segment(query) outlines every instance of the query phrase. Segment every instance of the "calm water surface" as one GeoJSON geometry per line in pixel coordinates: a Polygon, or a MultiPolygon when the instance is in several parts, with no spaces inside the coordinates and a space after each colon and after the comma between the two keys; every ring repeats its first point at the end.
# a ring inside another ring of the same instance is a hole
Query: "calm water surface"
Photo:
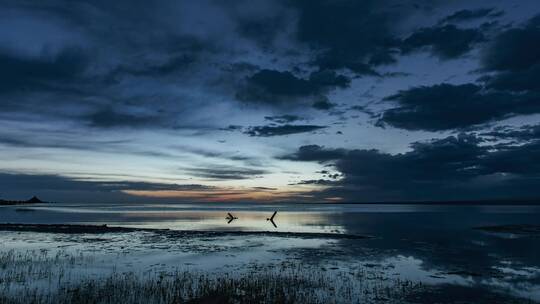
{"type": "Polygon", "coordinates": [[[5,233],[0,238],[6,248],[41,246],[94,246],[93,250],[113,249],[121,244],[142,253],[136,257],[140,263],[146,259],[148,265],[156,259],[156,252],[161,252],[162,265],[178,264],[179,258],[183,262],[218,271],[221,264],[241,265],[247,261],[261,263],[292,257],[307,264],[323,266],[334,265],[345,268],[360,264],[379,268],[385,275],[435,285],[449,284],[470,287],[478,292],[492,291],[540,302],[540,237],[536,235],[523,235],[508,233],[490,233],[472,228],[481,226],[504,225],[540,225],[540,206],[461,206],[439,205],[285,205],[238,204],[104,205],[55,204],[35,206],[0,207],[0,223],[43,223],[98,224],[151,228],[166,228],[175,230],[316,232],[369,235],[374,238],[363,240],[337,239],[300,239],[266,236],[239,236],[192,243],[190,247],[154,239],[150,241],[141,237],[128,240],[118,237],[106,245],[81,245],[79,240],[54,237],[36,239],[35,234],[5,233]],[[209,245],[226,247],[222,253],[194,251],[209,245]],[[277,210],[276,229],[265,219],[277,210]],[[226,212],[230,212],[240,218],[227,225],[226,212]],[[152,252],[145,257],[144,252],[152,252]]]}
{"type": "Polygon", "coordinates": [[[483,206],[421,205],[347,205],[343,204],[323,205],[310,204],[302,205],[225,204],[191,204],[149,205],[107,204],[103,205],[63,204],[45,205],[0,207],[0,222],[32,223],[101,224],[141,227],[164,228],[182,230],[237,230],[305,232],[327,232],[388,234],[395,236],[409,235],[420,231],[424,234],[436,231],[441,232],[450,230],[469,231],[471,227],[486,225],[517,224],[540,224],[540,206],[483,206]],[[275,211],[279,211],[276,217],[277,230],[264,220],[275,211]],[[228,211],[240,218],[228,225],[225,219],[228,211]]]}

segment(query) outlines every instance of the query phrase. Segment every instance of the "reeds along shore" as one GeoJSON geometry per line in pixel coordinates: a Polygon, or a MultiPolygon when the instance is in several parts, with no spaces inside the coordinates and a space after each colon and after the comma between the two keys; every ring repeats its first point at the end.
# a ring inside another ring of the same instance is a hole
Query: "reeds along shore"
{"type": "Polygon", "coordinates": [[[401,299],[409,293],[422,288],[421,284],[396,279],[388,281],[380,277],[373,278],[367,269],[358,269],[353,272],[349,271],[329,272],[323,269],[310,267],[297,262],[283,263],[266,268],[215,274],[183,269],[172,269],[168,271],[112,272],[107,275],[96,277],[77,276],[78,267],[90,265],[95,262],[92,257],[82,254],[71,254],[61,251],[54,254],[43,251],[27,251],[23,253],[11,250],[0,254],[0,303],[5,304],[33,303],[37,304],[54,303],[192,303],[356,303],[361,299],[401,299]]]}

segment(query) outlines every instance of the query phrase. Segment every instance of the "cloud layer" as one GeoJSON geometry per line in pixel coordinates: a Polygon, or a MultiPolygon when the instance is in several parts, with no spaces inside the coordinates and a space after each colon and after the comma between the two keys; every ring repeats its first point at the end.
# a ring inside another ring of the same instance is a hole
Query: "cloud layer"
{"type": "Polygon", "coordinates": [[[100,200],[171,197],[220,200],[220,195],[245,199],[315,200],[431,200],[532,197],[538,185],[538,130],[540,109],[540,11],[535,0],[525,0],[517,3],[474,1],[399,1],[307,0],[161,1],[155,4],[144,1],[7,1],[0,3],[0,170],[6,193],[23,196],[33,188],[57,199],[76,200],[76,193],[97,193],[100,200]]]}

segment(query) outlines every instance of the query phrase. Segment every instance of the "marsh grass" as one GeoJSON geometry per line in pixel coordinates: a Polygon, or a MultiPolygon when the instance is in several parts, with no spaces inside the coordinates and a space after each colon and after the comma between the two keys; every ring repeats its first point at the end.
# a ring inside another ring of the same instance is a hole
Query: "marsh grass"
{"type": "Polygon", "coordinates": [[[335,303],[398,302],[406,295],[421,288],[420,284],[394,279],[388,279],[368,269],[360,268],[353,270],[329,270],[311,267],[297,262],[289,262],[229,272],[209,273],[195,270],[175,269],[168,271],[120,272],[115,271],[96,277],[77,275],[81,268],[95,262],[92,258],[80,253],[75,254],[62,251],[51,253],[44,251],[29,251],[21,253],[12,250],[0,254],[0,304],[33,303],[39,304],[46,303],[183,303],[335,303]]]}

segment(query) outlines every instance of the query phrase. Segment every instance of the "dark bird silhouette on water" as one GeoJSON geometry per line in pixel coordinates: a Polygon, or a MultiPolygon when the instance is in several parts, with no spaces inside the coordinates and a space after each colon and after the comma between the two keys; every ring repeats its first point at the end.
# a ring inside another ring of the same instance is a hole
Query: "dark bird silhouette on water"
{"type": "Polygon", "coordinates": [[[229,224],[236,219],[238,219],[238,218],[234,216],[230,213],[226,213],[229,215],[225,218],[228,220],[228,224],[229,224]]]}
{"type": "Polygon", "coordinates": [[[276,210],[270,218],[267,218],[267,221],[270,221],[273,225],[276,229],[277,227],[277,226],[274,221],[274,217],[276,216],[277,212],[276,210]]]}

